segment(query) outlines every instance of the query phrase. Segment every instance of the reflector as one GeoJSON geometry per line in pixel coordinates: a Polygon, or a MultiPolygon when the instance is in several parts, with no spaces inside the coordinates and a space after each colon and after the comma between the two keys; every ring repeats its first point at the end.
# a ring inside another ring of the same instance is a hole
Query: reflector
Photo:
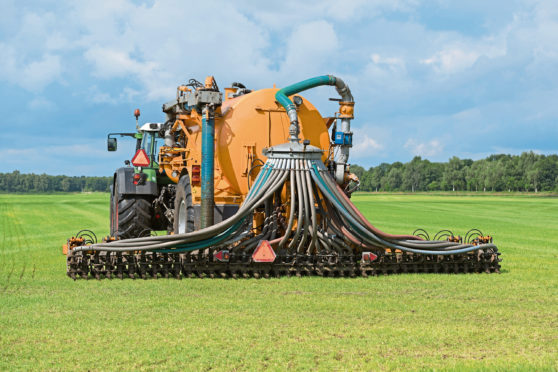
{"type": "Polygon", "coordinates": [[[131,161],[133,165],[137,167],[141,166],[142,167],[146,167],[150,165],[150,161],[148,156],[144,149],[139,149],[134,156],[131,161]]]}
{"type": "Polygon", "coordinates": [[[228,250],[222,250],[214,253],[214,258],[219,261],[224,262],[228,262],[230,257],[229,252],[228,250]]]}
{"type": "Polygon", "coordinates": [[[367,262],[369,262],[373,261],[377,259],[377,255],[371,252],[362,252],[362,261],[367,262]]]}
{"type": "Polygon", "coordinates": [[[201,180],[201,169],[200,165],[193,165],[192,168],[192,175],[191,182],[194,184],[198,184],[201,180]]]}
{"type": "Polygon", "coordinates": [[[252,256],[253,262],[274,262],[276,255],[268,240],[261,240],[258,245],[252,256]]]}

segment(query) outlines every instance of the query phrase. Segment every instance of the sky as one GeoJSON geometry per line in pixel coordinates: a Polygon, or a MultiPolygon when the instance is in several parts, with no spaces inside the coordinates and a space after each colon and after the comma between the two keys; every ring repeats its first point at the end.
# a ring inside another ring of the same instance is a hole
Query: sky
{"type": "MultiPolygon", "coordinates": [[[[527,150],[543,154],[558,153],[558,1],[469,0],[465,1],[370,0],[339,0],[265,2],[244,0],[226,1],[131,1],[127,0],[91,1],[0,1],[0,172],[12,172],[107,176],[133,155],[132,142],[119,141],[119,152],[106,152],[106,135],[110,132],[135,131],[134,108],[142,109],[141,122],[164,122],[161,105],[176,96],[176,87],[191,78],[202,80],[212,74],[222,88],[237,80],[252,89],[280,87],[317,75],[334,74],[348,83],[355,98],[354,143],[349,162],[366,167],[394,161],[407,162],[417,155],[432,161],[446,161],[451,157],[479,159],[495,153],[519,154],[527,150]]],[[[336,112],[337,104],[327,99],[337,95],[332,87],[321,87],[303,94],[327,117],[336,112]]]]}

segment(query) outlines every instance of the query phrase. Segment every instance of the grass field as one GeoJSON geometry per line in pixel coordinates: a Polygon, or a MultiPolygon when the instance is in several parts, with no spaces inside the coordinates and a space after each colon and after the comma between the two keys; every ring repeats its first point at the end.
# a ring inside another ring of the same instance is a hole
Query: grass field
{"type": "Polygon", "coordinates": [[[62,242],[81,228],[90,228],[102,236],[108,233],[108,194],[71,194],[67,195],[0,195],[0,370],[178,370],[286,370],[390,370],[395,369],[558,370],[558,199],[546,197],[497,196],[356,195],[353,200],[371,221],[390,233],[410,233],[418,226],[433,232],[449,227],[461,235],[474,226],[494,236],[504,258],[502,274],[478,274],[460,275],[420,274],[350,279],[298,278],[231,280],[188,279],[73,281],[65,276],[65,257],[61,253],[62,242]]]}

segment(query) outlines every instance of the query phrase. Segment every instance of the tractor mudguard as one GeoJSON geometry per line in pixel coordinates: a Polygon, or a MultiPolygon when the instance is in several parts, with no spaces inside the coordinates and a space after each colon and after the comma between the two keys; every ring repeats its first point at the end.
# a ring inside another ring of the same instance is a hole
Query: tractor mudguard
{"type": "Polygon", "coordinates": [[[149,195],[158,196],[158,188],[156,183],[148,181],[143,185],[135,185],[133,181],[134,171],[134,167],[123,167],[116,170],[114,177],[115,177],[115,182],[118,182],[119,187],[118,189],[119,195],[149,195]]]}

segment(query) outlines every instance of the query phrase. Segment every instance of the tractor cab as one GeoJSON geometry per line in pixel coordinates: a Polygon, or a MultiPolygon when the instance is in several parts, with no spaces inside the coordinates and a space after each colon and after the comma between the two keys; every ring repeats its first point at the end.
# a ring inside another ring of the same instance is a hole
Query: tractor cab
{"type": "Polygon", "coordinates": [[[146,123],[139,128],[139,134],[141,134],[141,139],[139,142],[139,146],[137,150],[143,149],[149,160],[151,168],[158,168],[158,163],[157,165],[159,148],[163,144],[164,140],[159,134],[163,128],[164,123],[146,123]]]}
{"type": "Polygon", "coordinates": [[[131,137],[136,139],[136,157],[141,149],[142,149],[149,160],[148,166],[142,163],[145,168],[145,166],[158,167],[157,158],[158,151],[164,140],[159,134],[161,131],[164,125],[163,123],[146,123],[139,127],[137,133],[109,133],[107,139],[107,151],[117,151],[117,140],[116,136],[125,137],[131,137]]]}

